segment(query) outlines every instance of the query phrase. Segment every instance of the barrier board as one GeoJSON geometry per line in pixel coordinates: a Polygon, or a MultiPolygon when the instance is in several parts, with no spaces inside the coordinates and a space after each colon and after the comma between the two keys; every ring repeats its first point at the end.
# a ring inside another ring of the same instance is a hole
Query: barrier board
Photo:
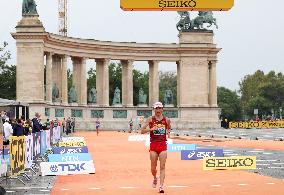
{"type": "Polygon", "coordinates": [[[230,157],[222,157],[204,158],[203,161],[203,170],[215,170],[220,169],[239,170],[243,170],[256,169],[256,156],[232,156],[230,157]]]}
{"type": "Polygon", "coordinates": [[[80,153],[88,153],[88,148],[86,147],[55,147],[52,149],[54,154],[65,154],[80,153]]]}
{"type": "Polygon", "coordinates": [[[206,157],[222,157],[224,156],[223,149],[199,149],[195,150],[182,150],[181,153],[181,160],[195,160],[202,159],[206,157]]]}
{"type": "Polygon", "coordinates": [[[95,173],[95,167],[93,161],[79,161],[77,162],[63,162],[65,163],[59,162],[43,162],[40,164],[42,175],[42,176],[49,175],[60,175],[79,174],[86,174],[95,173]]]}
{"type": "Polygon", "coordinates": [[[80,141],[82,142],[59,142],[59,147],[78,147],[87,146],[85,141],[80,141]]]}
{"type": "Polygon", "coordinates": [[[25,136],[26,148],[25,166],[25,168],[30,168],[32,164],[33,158],[33,135],[27,135],[29,136],[25,136]]]}
{"type": "Polygon", "coordinates": [[[32,149],[33,153],[33,160],[34,160],[40,155],[41,149],[40,134],[40,132],[37,132],[32,134],[33,138],[33,151],[32,149]]]}
{"type": "Polygon", "coordinates": [[[48,155],[49,162],[68,162],[85,161],[91,161],[92,159],[91,155],[89,154],[91,153],[80,153],[74,154],[74,153],[72,154],[52,154],[48,155]]]}
{"type": "Polygon", "coordinates": [[[179,152],[183,150],[194,150],[196,149],[196,145],[194,144],[168,144],[167,147],[167,152],[179,152]]]}
{"type": "Polygon", "coordinates": [[[78,142],[85,141],[84,137],[62,137],[62,141],[65,142],[78,142]]]}
{"type": "Polygon", "coordinates": [[[10,160],[11,174],[12,176],[16,176],[20,174],[25,168],[25,157],[26,149],[25,140],[25,136],[18,136],[20,137],[11,136],[10,139],[10,160]]]}

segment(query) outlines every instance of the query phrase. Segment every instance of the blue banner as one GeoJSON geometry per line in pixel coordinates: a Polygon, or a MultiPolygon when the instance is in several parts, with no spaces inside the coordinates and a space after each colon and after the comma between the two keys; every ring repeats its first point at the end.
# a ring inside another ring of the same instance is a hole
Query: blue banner
{"type": "Polygon", "coordinates": [[[0,163],[2,159],[3,161],[4,160],[5,163],[10,164],[10,155],[4,155],[4,159],[3,159],[3,155],[1,155],[0,158],[0,163]]]}
{"type": "MultiPolygon", "coordinates": [[[[8,155],[10,154],[10,149],[4,149],[4,155],[8,155]]],[[[3,154],[3,149],[1,147],[0,152],[0,156],[2,156],[3,154]]]]}
{"type": "Polygon", "coordinates": [[[52,149],[54,154],[66,154],[81,153],[88,153],[88,148],[86,147],[55,147],[52,149]]]}
{"type": "Polygon", "coordinates": [[[198,149],[196,150],[182,150],[181,153],[181,160],[195,160],[202,159],[206,157],[224,157],[223,149],[198,149]]]}
{"type": "Polygon", "coordinates": [[[167,147],[167,152],[180,152],[182,150],[194,150],[196,149],[196,145],[194,144],[168,144],[167,147]]]}
{"type": "Polygon", "coordinates": [[[86,161],[91,161],[92,159],[90,153],[78,153],[76,154],[52,154],[48,155],[49,162],[69,162],[86,161]]]}

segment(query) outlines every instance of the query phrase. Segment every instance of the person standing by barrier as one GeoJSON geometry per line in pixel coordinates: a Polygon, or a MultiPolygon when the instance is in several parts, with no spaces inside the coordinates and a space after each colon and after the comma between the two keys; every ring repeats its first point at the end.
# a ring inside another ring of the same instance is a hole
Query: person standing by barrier
{"type": "Polygon", "coordinates": [[[71,121],[70,116],[66,121],[66,134],[67,136],[70,132],[71,134],[71,121]]]}
{"type": "Polygon", "coordinates": [[[4,139],[3,144],[5,145],[9,145],[9,139],[11,135],[12,137],[13,133],[13,129],[10,123],[9,124],[9,120],[10,119],[6,118],[4,123],[3,126],[4,129],[3,133],[4,131],[3,137],[4,135],[4,139]]]}
{"type": "Polygon", "coordinates": [[[24,135],[27,136],[32,133],[32,121],[31,123],[30,119],[27,119],[24,123],[23,127],[24,129],[24,135]]]}
{"type": "Polygon", "coordinates": [[[133,121],[131,117],[131,120],[129,122],[130,130],[129,128],[129,132],[130,134],[133,130],[133,121]]]}
{"type": "Polygon", "coordinates": [[[32,129],[32,133],[40,132],[42,128],[40,121],[40,114],[39,113],[35,113],[35,118],[32,119],[33,125],[32,129]]]}
{"type": "Polygon", "coordinates": [[[167,118],[163,116],[163,104],[160,102],[156,102],[153,106],[154,112],[154,116],[148,118],[146,123],[141,127],[141,134],[144,134],[150,132],[150,152],[151,168],[151,172],[154,178],[153,180],[152,187],[156,187],[158,179],[157,176],[157,163],[159,158],[160,164],[160,184],[159,193],[164,193],[165,166],[167,157],[167,134],[169,138],[169,135],[171,127],[170,120],[167,118]],[[148,125],[150,129],[147,129],[148,125]]]}
{"type": "Polygon", "coordinates": [[[71,120],[71,124],[73,133],[75,132],[75,118],[72,118],[71,120]]]}
{"type": "Polygon", "coordinates": [[[97,118],[96,123],[96,129],[97,135],[98,137],[100,124],[99,118],[97,118]]]}
{"type": "Polygon", "coordinates": [[[62,130],[64,134],[65,128],[65,118],[63,118],[62,123],[62,130]]]}
{"type": "Polygon", "coordinates": [[[13,136],[23,136],[24,134],[24,128],[23,128],[21,119],[17,119],[17,123],[14,125],[13,132],[13,136]]]}

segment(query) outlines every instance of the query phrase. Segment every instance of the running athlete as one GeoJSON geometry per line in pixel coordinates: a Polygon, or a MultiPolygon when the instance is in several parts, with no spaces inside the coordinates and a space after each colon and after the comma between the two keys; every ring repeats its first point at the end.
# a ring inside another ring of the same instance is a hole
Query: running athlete
{"type": "Polygon", "coordinates": [[[100,124],[99,118],[97,118],[96,123],[96,129],[97,135],[98,137],[100,124]]]}
{"type": "Polygon", "coordinates": [[[141,134],[146,134],[144,133],[150,132],[150,148],[149,153],[150,151],[151,168],[151,172],[154,178],[153,180],[152,187],[156,189],[157,181],[158,181],[157,174],[157,162],[159,158],[160,164],[160,184],[159,193],[164,193],[164,189],[165,169],[165,165],[167,157],[167,134],[169,138],[170,132],[171,127],[169,119],[163,116],[163,104],[160,102],[156,102],[153,106],[155,115],[151,117],[148,118],[146,123],[142,126],[141,130],[141,134]],[[148,125],[150,129],[146,129],[147,127],[148,125]]]}

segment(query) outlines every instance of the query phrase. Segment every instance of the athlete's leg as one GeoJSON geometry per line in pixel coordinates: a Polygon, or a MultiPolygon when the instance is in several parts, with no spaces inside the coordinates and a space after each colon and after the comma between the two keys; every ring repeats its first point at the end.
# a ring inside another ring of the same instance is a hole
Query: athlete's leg
{"type": "Polygon", "coordinates": [[[160,166],[160,185],[162,188],[164,184],[165,174],[165,167],[167,156],[167,151],[163,151],[159,154],[160,166]]]}
{"type": "Polygon", "coordinates": [[[151,172],[154,178],[153,183],[153,187],[155,188],[157,184],[157,170],[156,166],[157,168],[158,154],[154,151],[150,151],[151,168],[151,172]]]}

